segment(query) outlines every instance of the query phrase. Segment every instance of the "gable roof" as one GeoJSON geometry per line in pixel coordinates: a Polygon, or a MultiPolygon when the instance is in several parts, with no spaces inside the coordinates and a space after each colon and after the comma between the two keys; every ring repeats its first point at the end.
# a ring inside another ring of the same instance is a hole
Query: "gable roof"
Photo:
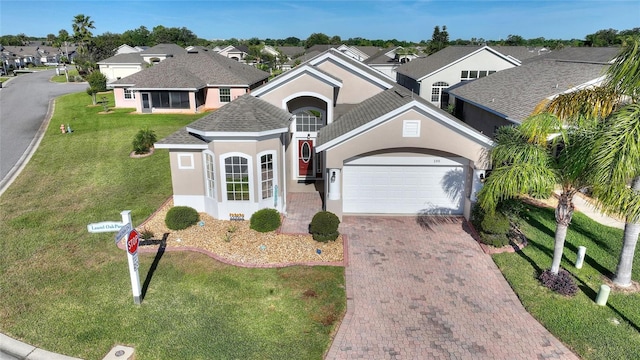
{"type": "Polygon", "coordinates": [[[543,100],[573,89],[595,83],[602,77],[608,65],[601,63],[592,63],[550,60],[537,60],[521,66],[496,72],[490,76],[466,82],[453,86],[446,91],[458,98],[475,105],[510,121],[520,123],[530,115],[538,104],[543,100]]]}
{"type": "Polygon", "coordinates": [[[191,51],[163,61],[151,67],[111,83],[108,85],[132,86],[136,89],[198,89],[209,86],[227,86],[248,87],[265,80],[269,77],[268,73],[251,66],[243,64],[211,51],[191,51]]]}
{"type": "Polygon", "coordinates": [[[294,58],[304,53],[305,51],[304,47],[298,46],[276,46],[275,48],[285,55],[290,58],[294,58]]]}
{"type": "Polygon", "coordinates": [[[186,53],[185,49],[175,44],[158,44],[139,53],[144,56],[163,55],[177,55],[181,54],[186,53]]]}
{"type": "Polygon", "coordinates": [[[431,114],[441,122],[447,124],[451,127],[485,145],[491,146],[492,142],[489,138],[442,110],[420,97],[414,97],[412,93],[400,86],[396,86],[380,93],[362,102],[337,119],[320,130],[316,144],[316,151],[323,151],[347,140],[352,137],[385,120],[414,107],[419,108],[431,114]]]}
{"type": "Polygon", "coordinates": [[[230,136],[230,134],[245,133],[255,136],[264,135],[267,133],[279,133],[288,131],[289,123],[292,115],[288,112],[249,94],[246,94],[241,96],[217,110],[199,119],[187,126],[187,130],[192,133],[205,137],[218,136],[230,136]]]}
{"type": "Polygon", "coordinates": [[[136,53],[125,53],[119,54],[103,60],[97,62],[98,65],[105,64],[103,65],[114,64],[132,64],[141,65],[147,63],[143,59],[139,53],[135,52],[136,53]]]}
{"type": "Polygon", "coordinates": [[[384,88],[389,88],[395,85],[393,80],[387,76],[373,69],[367,65],[348,56],[335,49],[330,49],[306,61],[295,68],[279,75],[267,83],[253,90],[252,94],[256,96],[261,96],[286,82],[299,76],[303,73],[308,73],[329,83],[333,86],[338,87],[342,87],[342,80],[337,78],[316,66],[325,61],[333,61],[338,63],[342,66],[362,75],[372,82],[384,88]]]}
{"type": "Polygon", "coordinates": [[[495,50],[488,46],[449,46],[425,58],[418,58],[411,61],[400,66],[396,71],[398,73],[419,81],[435,72],[465,59],[475,54],[486,50],[507,61],[510,62],[516,66],[520,64],[519,60],[505,55],[495,50]]]}

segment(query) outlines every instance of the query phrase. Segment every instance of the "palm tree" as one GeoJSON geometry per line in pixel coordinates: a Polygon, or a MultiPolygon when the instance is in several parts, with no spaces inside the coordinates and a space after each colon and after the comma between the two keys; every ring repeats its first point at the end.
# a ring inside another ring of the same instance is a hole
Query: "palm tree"
{"type": "Polygon", "coordinates": [[[559,273],[567,230],[572,218],[574,209],[573,200],[575,193],[588,185],[586,169],[589,139],[593,137],[593,127],[585,123],[580,126],[565,127],[557,116],[546,113],[541,113],[528,118],[519,127],[503,127],[499,129],[495,140],[497,145],[491,150],[490,155],[493,170],[478,195],[478,204],[487,212],[493,212],[501,200],[527,195],[549,198],[557,184],[561,184],[561,192],[555,212],[556,224],[553,258],[550,272],[555,275],[559,273]]]}
{"type": "Polygon", "coordinates": [[[596,205],[606,213],[623,215],[626,221],[623,239],[623,245],[613,282],[622,287],[631,285],[632,264],[640,228],[640,112],[638,102],[640,95],[640,37],[626,38],[620,52],[607,71],[606,78],[602,88],[592,88],[559,96],[549,103],[544,110],[551,112],[563,118],[568,118],[580,115],[603,120],[604,125],[593,148],[592,171],[593,194],[598,201],[596,205]]]}
{"type": "Polygon", "coordinates": [[[90,20],[90,16],[86,16],[82,14],[79,14],[74,17],[72,28],[74,33],[73,37],[76,42],[78,42],[79,47],[78,51],[86,54],[87,49],[86,46],[87,42],[91,39],[92,35],[91,31],[88,29],[95,29],[94,21],[90,20]]]}

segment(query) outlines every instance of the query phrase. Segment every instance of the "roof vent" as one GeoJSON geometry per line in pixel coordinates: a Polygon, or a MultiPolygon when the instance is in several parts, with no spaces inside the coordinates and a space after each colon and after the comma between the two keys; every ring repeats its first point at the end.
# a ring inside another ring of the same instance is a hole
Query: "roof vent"
{"type": "Polygon", "coordinates": [[[192,54],[197,54],[198,52],[198,50],[194,48],[195,49],[191,49],[187,51],[187,53],[192,54]]]}

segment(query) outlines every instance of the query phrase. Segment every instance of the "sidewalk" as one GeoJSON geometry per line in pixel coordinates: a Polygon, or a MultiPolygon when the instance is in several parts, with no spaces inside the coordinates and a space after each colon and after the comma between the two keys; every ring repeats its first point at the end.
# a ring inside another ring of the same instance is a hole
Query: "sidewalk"
{"type": "Polygon", "coordinates": [[[611,217],[602,213],[586,200],[582,194],[576,194],[573,199],[574,207],[575,205],[576,210],[584,214],[593,220],[601,224],[615,228],[624,229],[625,223],[617,219],[611,217]]]}

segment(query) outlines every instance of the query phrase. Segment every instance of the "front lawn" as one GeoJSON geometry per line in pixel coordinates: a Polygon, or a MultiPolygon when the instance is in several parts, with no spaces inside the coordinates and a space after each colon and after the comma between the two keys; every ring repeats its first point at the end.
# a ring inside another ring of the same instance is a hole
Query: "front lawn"
{"type": "MultiPolygon", "coordinates": [[[[600,286],[615,270],[622,241],[622,230],[599,225],[577,211],[574,216],[567,235],[562,266],[574,276],[580,289],[575,297],[569,298],[553,293],[541,285],[536,278],[539,273],[551,266],[555,226],[554,211],[548,208],[540,208],[528,205],[523,215],[524,222],[522,229],[528,238],[530,244],[518,253],[493,255],[494,260],[528,311],[557,337],[571,348],[583,359],[600,359],[605,360],[638,358],[640,351],[640,293],[628,293],[612,290],[607,306],[599,306],[595,304],[595,299],[600,286]],[[584,265],[581,270],[574,267],[578,246],[585,246],[587,250],[584,265]]],[[[633,278],[636,282],[640,277],[640,255],[636,253],[633,278]]]]}
{"type": "MultiPolygon", "coordinates": [[[[125,253],[114,245],[113,233],[89,234],[87,224],[108,220],[119,221],[121,210],[131,210],[134,224],[140,224],[171,195],[168,151],[158,150],[150,157],[135,159],[129,157],[134,136],[139,130],[147,127],[155,131],[159,139],[196,119],[201,115],[149,115],[131,114],[132,109],[120,109],[101,115],[102,106],[88,106],[92,100],[85,92],[58,98],[54,116],[38,150],[18,178],[0,198],[0,331],[44,349],[87,359],[100,359],[117,343],[136,348],[136,359],[319,359],[330,344],[331,334],[345,309],[344,269],[339,267],[292,267],[280,269],[247,269],[224,265],[198,253],[140,254],[140,276],[144,297],[141,305],[134,305],[125,253]],[[74,133],[61,134],[60,124],[70,125],[74,133]]],[[[107,97],[113,107],[113,95],[107,97]]]]}

